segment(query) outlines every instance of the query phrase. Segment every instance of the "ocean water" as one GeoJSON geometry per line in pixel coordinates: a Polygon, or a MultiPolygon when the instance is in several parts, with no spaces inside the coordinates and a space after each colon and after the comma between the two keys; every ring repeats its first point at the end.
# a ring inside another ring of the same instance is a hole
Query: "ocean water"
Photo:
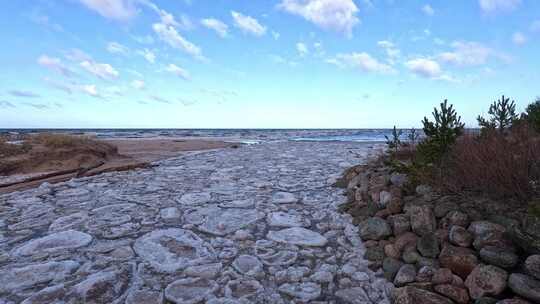
{"type": "MultiPolygon", "coordinates": [[[[385,142],[385,136],[391,136],[392,129],[10,129],[8,130],[0,130],[0,133],[7,132],[27,133],[44,132],[60,132],[72,134],[89,134],[103,139],[128,138],[183,138],[187,137],[196,138],[213,138],[254,144],[269,141],[316,141],[361,142],[374,143],[385,142]]],[[[406,132],[403,133],[403,139],[406,139],[406,132]]]]}

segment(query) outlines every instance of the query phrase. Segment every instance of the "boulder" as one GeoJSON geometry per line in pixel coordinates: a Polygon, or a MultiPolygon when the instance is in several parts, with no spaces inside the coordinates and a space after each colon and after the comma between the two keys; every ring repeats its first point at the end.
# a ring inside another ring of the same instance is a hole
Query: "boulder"
{"type": "Polygon", "coordinates": [[[429,233],[433,233],[436,229],[436,220],[431,208],[427,206],[412,206],[408,211],[409,217],[410,215],[410,220],[412,231],[419,235],[423,235],[429,233]]]}
{"type": "Polygon", "coordinates": [[[398,214],[390,216],[389,216],[387,220],[389,223],[392,229],[394,235],[397,236],[401,235],[406,232],[410,231],[411,227],[409,219],[409,217],[404,214],[398,214]]]}
{"type": "Polygon", "coordinates": [[[484,262],[503,268],[508,269],[512,268],[516,266],[518,262],[518,256],[513,252],[504,248],[493,246],[484,246],[480,251],[480,257],[484,262]]]}
{"type": "Polygon", "coordinates": [[[404,285],[408,283],[414,282],[416,277],[416,269],[414,265],[408,264],[404,264],[406,265],[401,266],[394,279],[394,284],[399,287],[404,285]]]}
{"type": "Polygon", "coordinates": [[[466,289],[464,288],[448,284],[444,284],[442,285],[436,285],[434,288],[435,291],[453,300],[458,303],[463,304],[465,304],[469,302],[469,295],[466,289]]]}
{"type": "Polygon", "coordinates": [[[405,263],[413,264],[417,263],[420,259],[421,257],[417,250],[415,246],[409,246],[411,247],[406,247],[403,253],[402,258],[405,263]]]}
{"type": "Polygon", "coordinates": [[[373,217],[366,220],[360,223],[360,227],[359,232],[363,240],[379,240],[387,238],[391,235],[391,229],[389,225],[386,220],[377,217],[373,217]]]}
{"type": "Polygon", "coordinates": [[[473,250],[466,248],[460,247],[456,247],[449,245],[445,245],[439,257],[439,261],[442,266],[450,269],[454,273],[465,279],[478,264],[478,260],[473,250]]]}
{"type": "Polygon", "coordinates": [[[398,251],[402,251],[407,247],[412,246],[416,246],[418,237],[415,234],[411,232],[407,232],[397,237],[394,243],[394,245],[398,251]]]}
{"type": "Polygon", "coordinates": [[[431,282],[434,274],[435,272],[435,268],[430,266],[424,266],[420,268],[417,274],[416,279],[417,282],[431,282]]]}
{"type": "Polygon", "coordinates": [[[536,278],[536,279],[540,279],[540,255],[531,255],[526,259],[525,264],[525,269],[527,270],[528,274],[536,278]]]}
{"type": "Polygon", "coordinates": [[[399,251],[397,250],[393,244],[388,244],[384,246],[384,251],[386,256],[389,257],[397,259],[399,259],[401,255],[399,251]]]}
{"type": "Polygon", "coordinates": [[[396,259],[388,257],[386,257],[383,261],[382,267],[384,275],[385,278],[389,281],[393,281],[396,275],[400,269],[403,265],[403,262],[400,261],[396,259]]]}
{"type": "Polygon", "coordinates": [[[474,268],[474,269],[467,278],[465,282],[470,294],[471,298],[476,299],[486,296],[497,296],[506,288],[508,275],[506,271],[498,267],[491,265],[487,265],[481,264],[474,268]]]}
{"type": "Polygon", "coordinates": [[[536,280],[529,276],[522,274],[514,273],[509,276],[508,285],[512,291],[522,297],[532,301],[536,303],[540,303],[540,281],[536,280]]]}
{"type": "Polygon", "coordinates": [[[408,180],[408,178],[406,174],[396,173],[392,173],[390,176],[390,182],[394,185],[398,187],[402,187],[408,180]]]}
{"type": "Polygon", "coordinates": [[[505,230],[504,226],[490,222],[486,221],[475,221],[469,224],[468,231],[470,232],[476,237],[490,233],[497,232],[503,233],[505,230]]]}
{"type": "Polygon", "coordinates": [[[382,209],[385,208],[392,199],[393,197],[391,193],[385,190],[384,190],[380,192],[379,195],[378,207],[382,209]]]}
{"type": "Polygon", "coordinates": [[[417,248],[421,255],[425,257],[434,258],[438,256],[440,252],[439,247],[439,243],[437,238],[434,233],[427,233],[420,237],[417,242],[417,248]]]}
{"type": "Polygon", "coordinates": [[[446,268],[440,268],[435,271],[433,275],[432,282],[435,284],[451,284],[453,281],[453,274],[450,269],[446,268]]]}
{"type": "Polygon", "coordinates": [[[445,227],[449,227],[454,225],[459,226],[466,228],[469,224],[470,223],[469,216],[465,213],[464,213],[460,211],[454,210],[447,213],[442,220],[442,225],[445,227]]]}
{"type": "Polygon", "coordinates": [[[434,213],[437,218],[442,218],[446,216],[449,212],[460,209],[459,208],[458,206],[455,202],[442,199],[444,200],[436,203],[434,207],[434,213]]]}
{"type": "Polygon", "coordinates": [[[449,239],[452,244],[462,247],[469,247],[471,244],[473,240],[473,236],[464,228],[456,225],[451,227],[449,234],[449,239]]]}
{"type": "Polygon", "coordinates": [[[453,301],[436,293],[426,290],[410,286],[399,288],[394,289],[392,293],[393,303],[396,304],[453,304],[453,301]]]}
{"type": "Polygon", "coordinates": [[[415,190],[418,195],[428,195],[432,192],[432,188],[430,186],[426,185],[418,185],[415,190]]]}

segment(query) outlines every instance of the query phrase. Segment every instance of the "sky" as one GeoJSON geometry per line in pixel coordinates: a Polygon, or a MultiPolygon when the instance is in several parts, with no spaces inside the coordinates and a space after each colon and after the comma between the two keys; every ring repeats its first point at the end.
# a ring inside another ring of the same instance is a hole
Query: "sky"
{"type": "Polygon", "coordinates": [[[540,94],[540,0],[407,0],[29,0],[25,1],[0,1],[0,128],[351,128],[420,127],[422,118],[445,98],[454,105],[468,127],[476,127],[476,117],[487,112],[490,104],[504,94],[515,100],[520,111],[540,94]]]}

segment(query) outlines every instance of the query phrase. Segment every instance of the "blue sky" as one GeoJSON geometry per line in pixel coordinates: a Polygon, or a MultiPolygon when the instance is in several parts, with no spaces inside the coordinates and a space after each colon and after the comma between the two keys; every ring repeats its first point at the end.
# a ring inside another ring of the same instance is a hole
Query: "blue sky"
{"type": "Polygon", "coordinates": [[[433,107],[445,98],[454,104],[468,126],[475,126],[475,116],[486,112],[491,102],[503,94],[514,98],[520,110],[540,94],[540,0],[457,0],[453,1],[341,0],[96,0],[31,1],[3,1],[0,5],[0,36],[3,42],[0,54],[0,127],[109,128],[149,127],[192,128],[331,128],[408,127],[419,126],[422,116],[430,114],[433,107]]]}

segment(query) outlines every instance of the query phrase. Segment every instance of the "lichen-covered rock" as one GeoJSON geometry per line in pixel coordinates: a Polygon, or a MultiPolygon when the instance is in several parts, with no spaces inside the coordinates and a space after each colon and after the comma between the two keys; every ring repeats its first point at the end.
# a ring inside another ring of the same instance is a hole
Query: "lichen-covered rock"
{"type": "Polygon", "coordinates": [[[514,273],[509,276],[508,285],[512,291],[522,297],[532,301],[536,303],[540,303],[540,281],[536,280],[529,276],[522,274],[514,273]]]}
{"type": "Polygon", "coordinates": [[[479,253],[480,257],[484,262],[503,268],[508,269],[512,268],[516,266],[518,262],[518,257],[516,253],[507,249],[494,246],[486,246],[481,249],[479,253]]]}
{"type": "Polygon", "coordinates": [[[384,276],[387,280],[392,281],[393,281],[396,275],[400,269],[403,265],[403,262],[400,261],[396,259],[387,257],[383,260],[382,269],[383,267],[384,276]]]}
{"type": "Polygon", "coordinates": [[[525,263],[525,267],[528,273],[529,274],[537,279],[540,279],[540,255],[531,255],[526,259],[525,263]]]}
{"type": "Polygon", "coordinates": [[[472,244],[473,238],[473,236],[464,228],[460,226],[455,225],[450,228],[449,237],[450,242],[455,245],[462,247],[468,247],[472,244]]]}
{"type": "Polygon", "coordinates": [[[387,238],[391,235],[391,230],[386,220],[382,219],[378,217],[374,217],[366,220],[360,223],[360,236],[365,240],[379,240],[387,238]]]}
{"type": "Polygon", "coordinates": [[[436,285],[434,288],[435,291],[453,300],[458,303],[463,304],[469,303],[469,295],[466,289],[464,288],[448,284],[445,284],[441,285],[436,285]]]}
{"type": "Polygon", "coordinates": [[[404,264],[406,265],[401,266],[394,279],[394,284],[399,287],[404,285],[408,283],[414,282],[416,277],[416,269],[414,265],[408,264],[404,264]]]}
{"type": "Polygon", "coordinates": [[[436,221],[435,217],[431,208],[427,206],[412,206],[408,211],[410,219],[412,231],[419,235],[422,235],[435,232],[436,228],[436,221]]]}
{"type": "Polygon", "coordinates": [[[465,282],[470,294],[471,298],[476,299],[486,296],[495,296],[500,294],[506,287],[508,275],[504,270],[498,267],[490,265],[485,265],[481,264],[474,268],[474,269],[467,278],[465,282]]]}
{"type": "Polygon", "coordinates": [[[406,232],[410,231],[411,227],[410,224],[409,217],[404,214],[398,214],[390,216],[389,216],[387,220],[391,227],[392,231],[392,233],[396,236],[402,235],[406,232]]]}
{"type": "Polygon", "coordinates": [[[395,304],[453,304],[453,301],[436,293],[432,292],[422,289],[410,286],[394,289],[392,296],[395,304]]]}
{"type": "Polygon", "coordinates": [[[478,264],[478,259],[476,256],[474,251],[470,249],[461,247],[456,247],[449,245],[445,245],[439,257],[440,264],[444,267],[448,268],[454,273],[465,279],[478,264]]]}
{"type": "Polygon", "coordinates": [[[417,242],[417,248],[421,255],[425,257],[434,258],[438,256],[440,252],[439,247],[439,243],[437,238],[434,233],[427,233],[420,237],[417,242]]]}

